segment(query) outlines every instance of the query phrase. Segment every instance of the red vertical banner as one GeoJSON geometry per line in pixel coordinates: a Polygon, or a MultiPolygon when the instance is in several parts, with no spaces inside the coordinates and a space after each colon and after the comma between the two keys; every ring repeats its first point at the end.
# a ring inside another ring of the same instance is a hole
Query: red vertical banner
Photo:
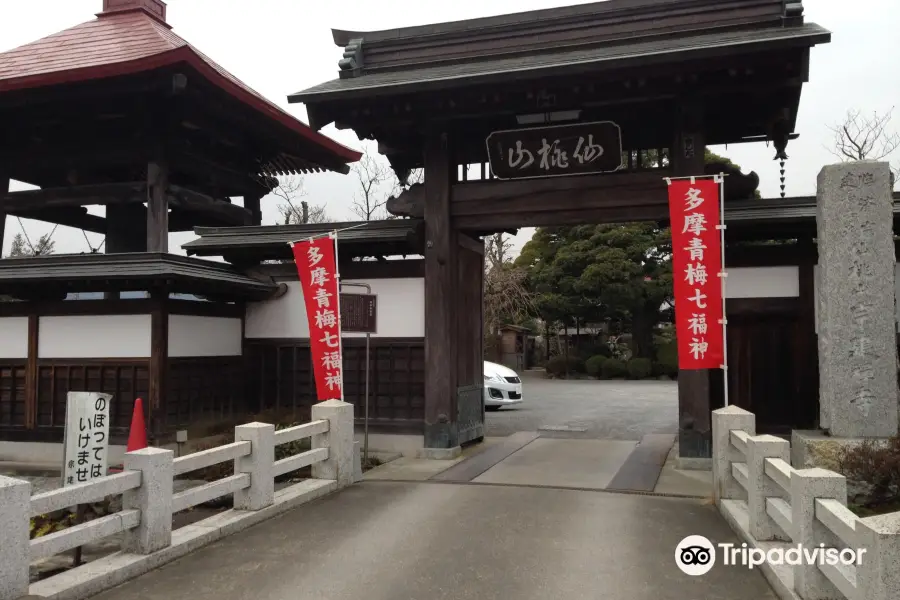
{"type": "Polygon", "coordinates": [[[672,260],[676,331],[680,370],[715,369],[724,367],[723,292],[721,243],[720,214],[719,182],[712,178],[698,178],[693,181],[686,179],[671,180],[668,187],[672,244],[672,260]]]}
{"type": "Polygon", "coordinates": [[[342,357],[338,275],[336,261],[336,236],[331,235],[291,244],[297,268],[309,324],[311,354],[315,377],[317,398],[319,402],[331,399],[343,400],[342,357]]]}

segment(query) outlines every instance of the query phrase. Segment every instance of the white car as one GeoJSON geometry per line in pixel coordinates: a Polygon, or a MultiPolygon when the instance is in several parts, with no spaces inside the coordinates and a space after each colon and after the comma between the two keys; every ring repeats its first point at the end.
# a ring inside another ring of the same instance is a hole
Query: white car
{"type": "Polygon", "coordinates": [[[522,402],[522,380],[516,372],[502,365],[491,362],[484,361],[484,402],[486,410],[499,410],[500,407],[518,404],[522,402]]]}

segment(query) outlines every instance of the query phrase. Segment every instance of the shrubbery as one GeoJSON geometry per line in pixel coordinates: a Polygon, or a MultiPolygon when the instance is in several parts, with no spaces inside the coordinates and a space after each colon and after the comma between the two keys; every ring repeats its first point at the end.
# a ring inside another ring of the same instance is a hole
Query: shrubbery
{"type": "Polygon", "coordinates": [[[645,358],[633,358],[627,362],[627,371],[630,379],[645,379],[651,376],[652,372],[652,364],[650,360],[645,358]]]}
{"type": "Polygon", "coordinates": [[[585,367],[587,374],[594,377],[600,377],[602,373],[602,365],[607,359],[607,357],[599,354],[590,357],[586,362],[585,367]]]}
{"type": "Polygon", "coordinates": [[[673,378],[677,377],[678,371],[678,352],[676,340],[671,340],[659,345],[657,349],[657,358],[656,369],[658,374],[668,376],[673,378]]]}
{"type": "Polygon", "coordinates": [[[601,373],[604,378],[611,379],[623,378],[629,373],[625,362],[618,359],[611,358],[604,361],[601,367],[601,373]]]}
{"type": "Polygon", "coordinates": [[[556,377],[563,377],[569,374],[585,373],[585,362],[578,358],[570,356],[568,359],[563,356],[554,356],[549,359],[545,367],[547,374],[556,377]]]}
{"type": "Polygon", "coordinates": [[[886,442],[867,440],[859,445],[843,449],[839,457],[839,469],[846,477],[863,490],[859,497],[851,499],[857,504],[871,510],[886,505],[896,511],[895,505],[900,505],[900,436],[895,436],[886,442]]]}

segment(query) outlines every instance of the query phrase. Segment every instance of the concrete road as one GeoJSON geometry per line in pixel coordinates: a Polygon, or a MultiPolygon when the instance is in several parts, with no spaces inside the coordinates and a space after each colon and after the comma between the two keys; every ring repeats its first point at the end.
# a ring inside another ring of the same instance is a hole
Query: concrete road
{"type": "Polygon", "coordinates": [[[605,381],[583,380],[552,380],[530,374],[523,379],[523,404],[487,413],[486,436],[507,436],[520,431],[539,431],[543,437],[563,437],[620,440],[639,440],[648,433],[677,433],[677,383],[670,381],[605,381]]]}
{"type": "Polygon", "coordinates": [[[556,599],[573,600],[772,600],[776,598],[758,571],[718,565],[704,577],[682,575],[675,565],[674,548],[686,535],[701,534],[715,542],[738,541],[713,507],[694,501],[582,491],[462,484],[366,482],[325,498],[199,550],[189,556],[98,596],[96,600],[465,600],[469,599],[538,600],[556,599]]]}

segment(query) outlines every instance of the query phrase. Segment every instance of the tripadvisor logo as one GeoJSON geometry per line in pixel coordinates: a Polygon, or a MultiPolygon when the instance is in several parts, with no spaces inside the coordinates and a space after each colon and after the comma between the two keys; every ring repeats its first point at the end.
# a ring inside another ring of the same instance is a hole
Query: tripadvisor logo
{"type": "Polygon", "coordinates": [[[866,549],[828,548],[822,543],[817,547],[804,547],[800,545],[787,547],[772,548],[767,551],[757,548],[751,548],[745,543],[738,546],[731,543],[720,543],[715,545],[705,537],[693,535],[686,538],[679,543],[675,552],[676,564],[683,573],[693,576],[699,576],[708,573],[716,563],[717,555],[721,558],[721,564],[727,566],[738,565],[753,569],[764,564],[794,566],[802,564],[824,566],[851,565],[860,566],[866,549]]]}

